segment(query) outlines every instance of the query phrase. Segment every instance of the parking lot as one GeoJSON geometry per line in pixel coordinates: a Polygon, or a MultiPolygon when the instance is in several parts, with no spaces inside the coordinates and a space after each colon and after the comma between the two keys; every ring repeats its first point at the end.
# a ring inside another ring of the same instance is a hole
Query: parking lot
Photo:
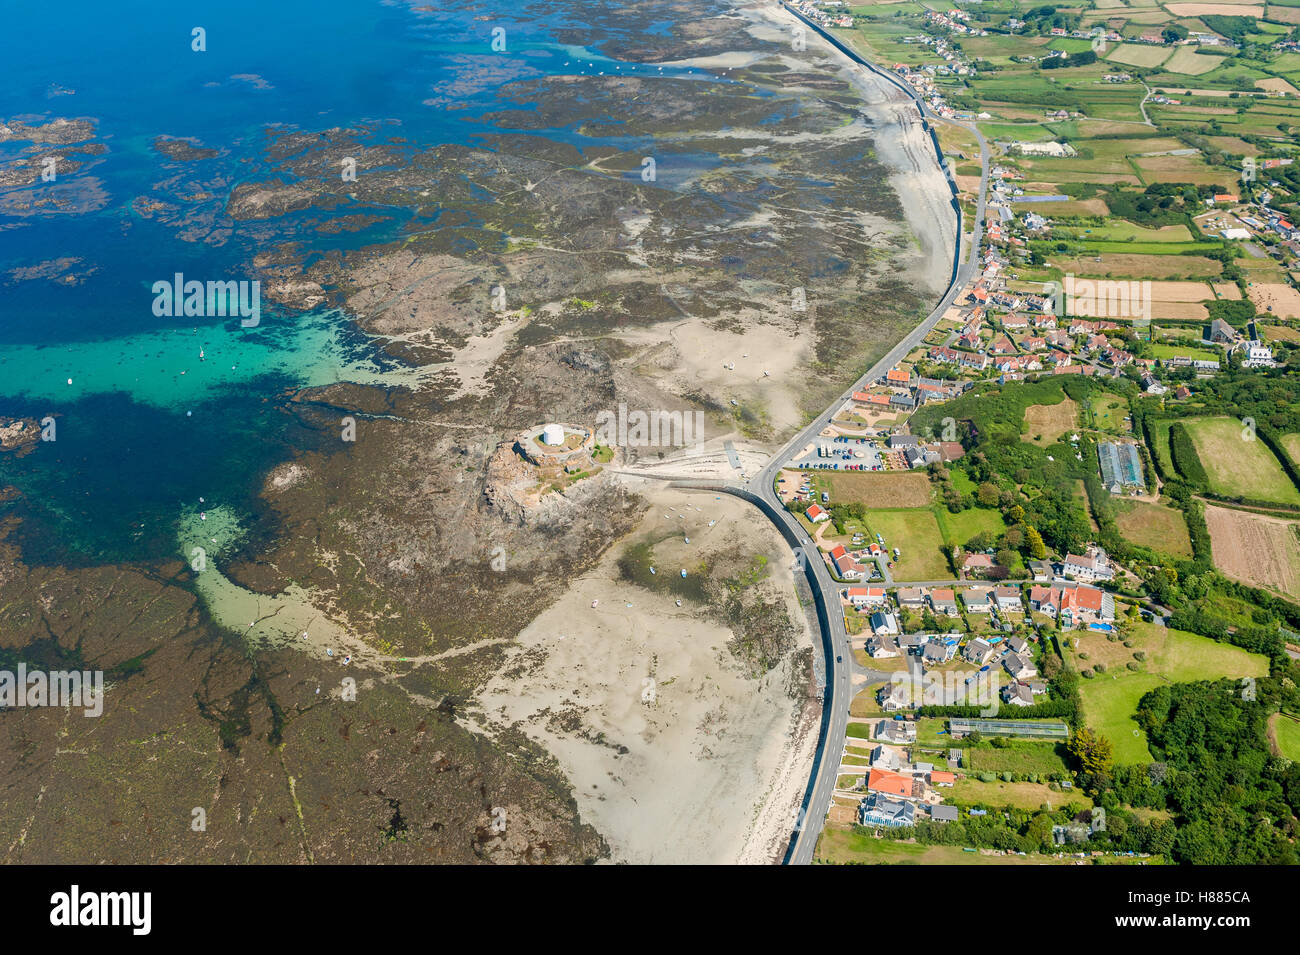
{"type": "Polygon", "coordinates": [[[819,470],[883,470],[886,466],[882,456],[883,449],[875,439],[851,437],[820,437],[800,455],[791,460],[790,466],[819,470]]]}

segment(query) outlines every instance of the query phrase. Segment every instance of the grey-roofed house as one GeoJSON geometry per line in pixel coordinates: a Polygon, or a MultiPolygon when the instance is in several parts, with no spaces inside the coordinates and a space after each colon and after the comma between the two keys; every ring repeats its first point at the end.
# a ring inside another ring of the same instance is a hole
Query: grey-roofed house
{"type": "Polygon", "coordinates": [[[874,825],[886,827],[901,827],[915,825],[915,806],[908,802],[892,800],[879,794],[873,794],[862,801],[859,811],[859,822],[863,825],[874,825]]]}
{"type": "Polygon", "coordinates": [[[1032,677],[1037,675],[1038,671],[1030,659],[1024,655],[1012,653],[1007,656],[1003,662],[1008,673],[1014,678],[1019,679],[1032,677]]]}
{"type": "Polygon", "coordinates": [[[902,720],[882,720],[877,724],[874,739],[883,740],[897,744],[915,743],[916,737],[916,724],[910,721],[902,720]]]}
{"type": "Polygon", "coordinates": [[[1031,691],[1028,686],[1022,683],[1017,682],[1006,685],[1003,689],[1003,699],[1007,704],[1015,706],[1030,706],[1034,704],[1031,691]]]}
{"type": "Polygon", "coordinates": [[[926,600],[924,592],[919,588],[902,588],[897,591],[896,597],[900,607],[919,607],[923,606],[926,600]]]}
{"type": "Polygon", "coordinates": [[[865,651],[871,658],[884,658],[895,657],[899,655],[899,651],[894,645],[894,641],[887,636],[872,636],[865,642],[865,651]]]}
{"type": "Polygon", "coordinates": [[[931,806],[930,814],[933,821],[940,822],[950,822],[957,821],[959,817],[959,810],[954,806],[941,805],[931,806]]]}
{"type": "Polygon", "coordinates": [[[891,435],[887,440],[888,447],[893,450],[899,450],[919,446],[920,442],[920,438],[916,435],[904,434],[898,435],[891,435]]]}
{"type": "Polygon", "coordinates": [[[872,750],[870,765],[874,768],[880,768],[890,770],[897,770],[900,764],[897,751],[882,744],[872,750]]]}
{"type": "Polygon", "coordinates": [[[964,658],[969,662],[977,665],[981,665],[988,661],[994,653],[994,647],[981,638],[976,638],[968,643],[963,651],[964,658]]]}
{"type": "Polygon", "coordinates": [[[922,654],[922,659],[927,663],[938,665],[944,663],[950,658],[946,647],[939,640],[931,640],[925,644],[922,654]]]}

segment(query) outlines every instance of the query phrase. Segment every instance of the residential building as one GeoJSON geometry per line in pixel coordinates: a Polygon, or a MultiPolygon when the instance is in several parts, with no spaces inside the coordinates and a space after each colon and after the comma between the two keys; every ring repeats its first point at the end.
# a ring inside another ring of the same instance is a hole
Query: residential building
{"type": "Polygon", "coordinates": [[[883,605],[886,601],[888,595],[884,587],[878,587],[867,586],[863,587],[850,587],[844,593],[847,599],[852,603],[855,608],[871,607],[883,605]]]}
{"type": "Polygon", "coordinates": [[[997,608],[1001,612],[1023,612],[1020,587],[1011,586],[1000,586],[993,589],[993,593],[997,608]]]}
{"type": "Polygon", "coordinates": [[[900,652],[892,638],[886,635],[873,635],[865,641],[865,651],[872,659],[889,658],[900,656],[900,652]]]}
{"type": "Polygon", "coordinates": [[[951,588],[936,588],[930,592],[930,605],[935,613],[943,613],[950,616],[956,616],[958,611],[955,594],[951,588]]]}
{"type": "Polygon", "coordinates": [[[956,806],[940,805],[936,805],[931,807],[930,811],[931,819],[936,822],[954,822],[958,820],[959,816],[959,811],[956,806]]]}
{"type": "Polygon", "coordinates": [[[1063,563],[1063,574],[1068,578],[1083,581],[1105,581],[1113,579],[1114,575],[1113,565],[1102,548],[1093,546],[1088,548],[1084,556],[1068,554],[1063,563]]]}
{"type": "Polygon", "coordinates": [[[994,647],[982,638],[977,638],[967,643],[962,653],[964,658],[969,662],[976,665],[982,665],[995,655],[994,647]]]}
{"type": "Polygon", "coordinates": [[[963,603],[968,613],[988,613],[991,608],[991,588],[983,587],[972,587],[963,592],[963,603]]]}
{"type": "Polygon", "coordinates": [[[897,772],[881,769],[872,768],[866,777],[866,787],[870,792],[879,794],[884,796],[910,800],[914,798],[914,781],[912,776],[897,772]]]}
{"type": "Polygon", "coordinates": [[[859,808],[859,823],[864,826],[877,826],[890,828],[911,826],[915,824],[915,807],[912,803],[899,800],[894,800],[878,794],[873,794],[862,801],[859,808]]]}
{"type": "Polygon", "coordinates": [[[893,771],[897,771],[902,764],[898,750],[880,743],[870,752],[870,767],[893,771]]]}
{"type": "Polygon", "coordinates": [[[873,739],[900,745],[906,745],[915,743],[917,736],[917,724],[913,721],[898,719],[900,720],[882,720],[876,724],[873,739]]]}
{"type": "Polygon", "coordinates": [[[907,608],[919,608],[923,607],[926,601],[926,596],[923,590],[919,588],[900,588],[896,594],[896,598],[900,607],[907,608]]]}
{"type": "Polygon", "coordinates": [[[1030,678],[1038,675],[1037,668],[1028,656],[1010,652],[1003,660],[1003,665],[1011,677],[1017,680],[1030,678]]]}
{"type": "Polygon", "coordinates": [[[897,620],[893,613],[885,611],[877,611],[871,614],[870,621],[873,632],[879,636],[895,636],[900,632],[897,620]]]}
{"type": "Polygon", "coordinates": [[[1034,705],[1031,689],[1026,685],[1015,681],[1003,687],[1002,698],[1009,705],[1022,707],[1034,705]]]}

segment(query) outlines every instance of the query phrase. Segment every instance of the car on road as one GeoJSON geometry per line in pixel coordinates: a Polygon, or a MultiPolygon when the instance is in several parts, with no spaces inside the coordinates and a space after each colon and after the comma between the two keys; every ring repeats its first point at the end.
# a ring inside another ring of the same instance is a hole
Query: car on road
{"type": "Polygon", "coordinates": [[[838,663],[842,663],[843,661],[842,656],[837,656],[836,661],[838,663]]]}

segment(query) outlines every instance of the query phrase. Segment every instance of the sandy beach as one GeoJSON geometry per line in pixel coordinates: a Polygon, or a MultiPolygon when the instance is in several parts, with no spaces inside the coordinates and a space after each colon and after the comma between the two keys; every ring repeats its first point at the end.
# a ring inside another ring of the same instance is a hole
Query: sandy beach
{"type": "Polygon", "coordinates": [[[626,540],[521,634],[507,664],[479,696],[466,724],[472,728],[516,726],[554,754],[573,785],[583,819],[593,824],[611,844],[613,861],[644,863],[772,863],[780,860],[807,780],[820,712],[820,700],[809,699],[804,671],[813,637],[796,598],[789,555],[775,530],[738,500],[664,489],[646,492],[653,506],[630,540],[673,533],[654,546],[667,574],[690,562],[692,552],[736,551],[767,556],[772,588],[788,595],[787,608],[798,629],[797,645],[776,668],[755,679],[748,677],[726,646],[734,634],[693,607],[620,580],[616,562],[626,540]]]}

